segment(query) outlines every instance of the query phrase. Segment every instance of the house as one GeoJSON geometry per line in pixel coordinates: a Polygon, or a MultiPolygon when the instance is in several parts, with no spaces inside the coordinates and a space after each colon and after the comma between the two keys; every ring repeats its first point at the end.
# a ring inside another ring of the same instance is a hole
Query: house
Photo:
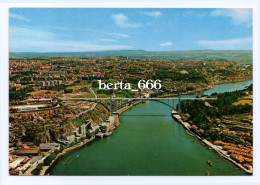
{"type": "Polygon", "coordinates": [[[26,155],[24,156],[33,155],[35,156],[40,154],[40,149],[41,148],[37,147],[36,148],[20,149],[15,150],[15,154],[19,156],[23,156],[26,155]]]}

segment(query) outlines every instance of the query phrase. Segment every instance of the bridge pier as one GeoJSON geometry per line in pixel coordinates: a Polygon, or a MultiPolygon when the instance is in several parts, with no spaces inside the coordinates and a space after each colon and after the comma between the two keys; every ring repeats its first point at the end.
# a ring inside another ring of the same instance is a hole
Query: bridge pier
{"type": "Polygon", "coordinates": [[[112,99],[110,95],[110,114],[111,116],[113,111],[112,110],[112,99]]]}
{"type": "Polygon", "coordinates": [[[180,115],[181,113],[181,104],[180,97],[179,95],[178,104],[178,109],[180,115]]]}

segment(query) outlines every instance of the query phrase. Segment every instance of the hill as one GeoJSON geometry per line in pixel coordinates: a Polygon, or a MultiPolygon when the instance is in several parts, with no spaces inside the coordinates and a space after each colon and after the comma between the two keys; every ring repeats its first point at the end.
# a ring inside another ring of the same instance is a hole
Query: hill
{"type": "Polygon", "coordinates": [[[43,53],[39,52],[10,52],[9,54],[10,58],[16,57],[29,58],[55,57],[103,57],[118,56],[122,56],[132,58],[156,58],[179,59],[188,59],[201,60],[199,59],[208,60],[220,60],[235,61],[244,64],[252,64],[252,50],[191,50],[169,51],[157,51],[135,50],[111,50],[109,51],[105,51],[83,52],[47,52],[43,53]]]}

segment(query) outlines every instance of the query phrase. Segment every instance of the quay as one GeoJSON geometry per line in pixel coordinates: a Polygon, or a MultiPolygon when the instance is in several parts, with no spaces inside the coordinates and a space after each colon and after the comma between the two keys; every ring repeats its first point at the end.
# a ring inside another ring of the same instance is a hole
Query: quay
{"type": "Polygon", "coordinates": [[[220,155],[241,169],[245,172],[249,174],[253,174],[253,169],[247,170],[249,169],[247,169],[239,163],[230,158],[225,151],[221,149],[217,146],[208,141],[209,140],[203,139],[195,133],[190,130],[191,126],[188,122],[184,122],[178,112],[174,110],[172,110],[172,115],[173,119],[179,123],[194,136],[197,138],[207,146],[211,148],[217,152],[220,155]]]}

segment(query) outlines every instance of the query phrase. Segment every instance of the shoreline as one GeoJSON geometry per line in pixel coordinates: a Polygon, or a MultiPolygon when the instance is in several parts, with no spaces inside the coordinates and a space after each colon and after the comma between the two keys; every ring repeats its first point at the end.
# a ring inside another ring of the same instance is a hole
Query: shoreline
{"type": "Polygon", "coordinates": [[[216,151],[219,155],[223,157],[230,162],[239,168],[244,172],[248,174],[253,175],[253,169],[251,170],[249,170],[244,167],[239,163],[235,161],[225,154],[225,153],[222,149],[218,148],[218,147],[207,140],[202,138],[190,130],[191,127],[189,123],[183,121],[181,116],[174,110],[173,109],[171,114],[174,120],[182,125],[189,133],[189,135],[191,135],[196,138],[208,147],[211,148],[216,151]]]}
{"type": "MultiPolygon", "coordinates": [[[[250,80],[254,80],[252,79],[245,79],[247,80],[239,81],[227,82],[221,83],[210,85],[207,86],[207,87],[200,89],[189,91],[181,93],[180,95],[187,95],[200,92],[212,89],[218,85],[233,83],[245,82],[250,80]]],[[[173,93],[169,93],[171,94],[167,94],[159,96],[158,95],[158,99],[160,97],[164,98],[162,97],[166,97],[179,96],[179,94],[173,93]]],[[[156,98],[155,96],[154,98],[156,98]]]]}
{"type": "Polygon", "coordinates": [[[79,148],[92,141],[94,141],[95,137],[96,138],[94,134],[91,138],[83,140],[83,141],[76,144],[75,145],[65,149],[61,152],[57,154],[56,158],[49,164],[51,165],[45,166],[44,165],[42,170],[41,170],[39,175],[44,176],[42,175],[46,175],[47,170],[56,162],[58,158],[71,152],[74,150],[79,148]]]}
{"type": "MultiPolygon", "coordinates": [[[[79,148],[85,145],[90,142],[95,140],[96,136],[97,135],[93,135],[91,138],[83,140],[83,141],[76,144],[75,145],[65,149],[61,152],[57,154],[56,158],[52,161],[50,165],[46,166],[44,166],[39,175],[43,176],[46,175],[47,170],[57,161],[59,157],[63,156],[73,151],[74,150],[79,148]]],[[[121,123],[119,121],[119,115],[129,109],[133,107],[133,106],[142,102],[143,101],[137,101],[128,106],[123,107],[115,112],[119,113],[118,114],[118,115],[113,115],[108,117],[114,117],[114,122],[111,123],[109,123],[114,125],[115,122],[117,122],[118,124],[119,125],[108,128],[109,131],[112,131],[116,129],[121,123]]]]}
{"type": "MultiPolygon", "coordinates": [[[[208,142],[202,141],[204,140],[197,135],[192,132],[189,128],[187,124],[184,123],[181,118],[177,118],[182,121],[180,121],[175,120],[178,122],[188,131],[190,135],[197,138],[205,144],[210,148],[214,149],[218,154],[222,156],[233,164],[234,164],[245,172],[252,175],[254,173],[246,169],[240,164],[236,162],[230,158],[226,156],[219,151],[212,146],[213,144],[206,140],[208,142]]],[[[54,164],[59,157],[65,155],[74,150],[79,148],[92,141],[96,138],[95,135],[90,138],[91,139],[86,139],[79,143],[71,147],[65,149],[60,153],[58,153],[56,157],[51,163],[49,166],[44,166],[39,175],[46,175],[47,170],[54,164]]],[[[108,128],[109,131],[113,131],[114,130],[121,124],[119,120],[119,115],[129,109],[136,105],[141,103],[145,101],[138,101],[131,103],[131,105],[127,105],[123,107],[116,111],[117,115],[108,116],[110,117],[114,117],[114,122],[112,123],[113,125],[116,121],[118,122],[117,126],[115,126],[108,128]]],[[[183,93],[184,95],[186,94],[190,94],[198,92],[200,92],[211,89],[215,87],[215,83],[213,86],[208,87],[201,90],[195,90],[183,93]]],[[[161,97],[169,97],[179,95],[177,94],[171,93],[173,94],[162,95],[164,96],[158,96],[161,97]]],[[[244,81],[239,81],[237,82],[230,82],[228,83],[233,83],[244,82],[244,81]]],[[[251,80],[253,79],[247,79],[246,81],[251,80]]],[[[216,85],[220,85],[222,84],[218,84],[216,85]]]]}

